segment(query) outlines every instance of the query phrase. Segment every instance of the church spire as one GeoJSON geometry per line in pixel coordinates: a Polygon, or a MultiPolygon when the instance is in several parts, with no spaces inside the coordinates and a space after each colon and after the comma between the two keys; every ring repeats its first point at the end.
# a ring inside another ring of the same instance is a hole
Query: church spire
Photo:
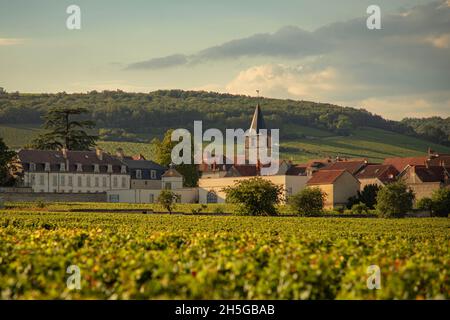
{"type": "Polygon", "coordinates": [[[259,130],[263,129],[267,129],[266,126],[262,113],[259,101],[259,90],[257,90],[258,98],[258,100],[254,113],[250,127],[250,130],[254,130],[257,134],[259,134],[259,130]]]}

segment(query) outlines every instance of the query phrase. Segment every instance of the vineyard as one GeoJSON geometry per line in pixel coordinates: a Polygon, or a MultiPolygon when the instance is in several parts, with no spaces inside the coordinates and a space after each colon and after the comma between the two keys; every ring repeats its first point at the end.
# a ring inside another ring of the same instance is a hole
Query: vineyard
{"type": "Polygon", "coordinates": [[[18,208],[0,211],[0,290],[2,299],[161,299],[176,298],[199,299],[444,299],[450,299],[450,254],[448,246],[450,238],[450,220],[445,218],[401,219],[396,220],[384,219],[213,216],[97,213],[29,210],[18,208]],[[381,290],[368,290],[366,268],[371,265],[378,265],[381,270],[381,290]],[[80,267],[81,289],[68,290],[66,282],[69,275],[66,271],[71,264],[80,267]]]}

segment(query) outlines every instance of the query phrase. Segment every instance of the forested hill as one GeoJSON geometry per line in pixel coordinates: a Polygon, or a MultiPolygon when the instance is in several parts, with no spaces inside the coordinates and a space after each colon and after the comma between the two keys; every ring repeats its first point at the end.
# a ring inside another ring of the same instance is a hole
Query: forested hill
{"type": "MultiPolygon", "coordinates": [[[[190,128],[195,120],[203,120],[204,127],[231,128],[247,128],[258,99],[254,97],[198,91],[165,90],[147,93],[129,93],[118,91],[91,92],[84,94],[69,94],[65,93],[49,94],[29,94],[0,92],[0,124],[41,124],[44,113],[51,107],[64,106],[85,107],[91,110],[91,116],[106,139],[110,135],[123,135],[132,137],[136,134],[162,134],[167,128],[190,128]]],[[[386,120],[365,110],[313,102],[260,98],[260,102],[267,125],[272,128],[280,128],[281,137],[289,138],[290,132],[282,129],[290,125],[300,125],[323,130],[344,136],[361,127],[370,127],[413,136],[418,136],[409,122],[399,122],[386,120]]],[[[425,137],[431,138],[425,134],[418,132],[425,137]]]]}

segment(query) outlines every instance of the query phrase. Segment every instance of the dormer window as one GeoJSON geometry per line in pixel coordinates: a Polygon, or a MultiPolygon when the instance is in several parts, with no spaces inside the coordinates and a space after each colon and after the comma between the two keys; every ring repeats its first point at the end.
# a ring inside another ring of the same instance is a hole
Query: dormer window
{"type": "Polygon", "coordinates": [[[45,165],[44,170],[48,172],[49,170],[50,172],[50,163],[46,162],[45,165]]]}
{"type": "Polygon", "coordinates": [[[126,170],[126,166],[124,165],[122,165],[121,168],[121,173],[123,174],[127,172],[126,170]]]}
{"type": "Polygon", "coordinates": [[[82,164],[78,163],[76,165],[76,171],[78,172],[82,172],[83,171],[82,168],[82,164]]]}
{"type": "Polygon", "coordinates": [[[36,164],[34,163],[30,163],[30,171],[36,171],[36,164]]]}
{"type": "Polygon", "coordinates": [[[65,163],[61,163],[60,166],[60,171],[62,172],[66,171],[66,167],[65,163]]]}
{"type": "Polygon", "coordinates": [[[94,171],[95,173],[99,173],[100,171],[99,164],[94,164],[94,171]]]}
{"type": "Polygon", "coordinates": [[[113,171],[112,165],[110,164],[108,164],[107,167],[107,171],[108,173],[112,173],[113,171]]]}
{"type": "Polygon", "coordinates": [[[150,171],[151,175],[151,179],[155,180],[156,178],[156,171],[154,170],[152,170],[150,171]]]}
{"type": "Polygon", "coordinates": [[[142,170],[138,170],[140,169],[136,170],[136,179],[142,179],[142,170]]]}

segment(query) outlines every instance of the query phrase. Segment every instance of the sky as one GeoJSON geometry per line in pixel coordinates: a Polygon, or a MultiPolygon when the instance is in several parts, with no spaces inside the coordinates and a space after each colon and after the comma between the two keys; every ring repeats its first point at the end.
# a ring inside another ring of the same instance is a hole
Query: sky
{"type": "Polygon", "coordinates": [[[259,89],[262,96],[331,103],[365,109],[388,118],[397,120],[408,117],[450,116],[450,1],[446,0],[302,0],[220,0],[131,0],[127,1],[99,0],[0,0],[0,86],[9,92],[15,91],[35,93],[46,92],[87,92],[93,90],[120,90],[136,92],[148,92],[160,89],[202,90],[252,95],[259,89]],[[67,7],[74,4],[81,8],[81,30],[70,30],[66,27],[67,7]],[[369,30],[366,25],[368,5],[378,5],[381,10],[381,30],[369,30]]]}

